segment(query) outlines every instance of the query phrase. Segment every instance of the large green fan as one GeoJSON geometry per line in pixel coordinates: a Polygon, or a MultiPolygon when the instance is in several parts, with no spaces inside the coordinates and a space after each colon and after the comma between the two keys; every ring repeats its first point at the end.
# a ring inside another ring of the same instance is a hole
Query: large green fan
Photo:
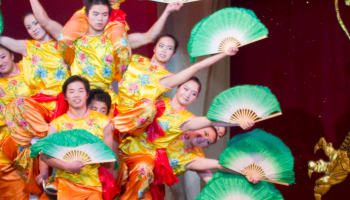
{"type": "MultiPolygon", "coordinates": [[[[3,19],[2,14],[0,9],[0,36],[2,34],[4,26],[3,23],[3,19]]],[[[1,0],[0,1],[0,7],[1,5],[1,0]]]]}
{"type": "Polygon", "coordinates": [[[253,121],[257,122],[261,121],[277,116],[281,115],[281,109],[279,103],[276,98],[267,87],[247,85],[238,86],[228,89],[216,96],[210,106],[207,114],[207,118],[212,121],[217,121],[235,124],[242,124],[248,121],[253,121]]]}
{"type": "Polygon", "coordinates": [[[195,200],[283,200],[283,196],[281,194],[278,190],[274,188],[273,184],[268,183],[264,182],[260,182],[255,185],[247,181],[245,177],[221,172],[218,172],[214,174],[213,178],[205,187],[200,194],[195,200]]]}
{"type": "Polygon", "coordinates": [[[75,130],[64,131],[53,134],[46,137],[38,141],[38,142],[31,146],[31,152],[30,156],[33,157],[37,156],[39,152],[43,152],[43,153],[64,161],[69,162],[73,161],[78,160],[87,164],[97,163],[112,162],[116,161],[116,157],[112,150],[104,143],[101,139],[85,130],[79,129],[73,129],[75,130]]]}
{"type": "Polygon", "coordinates": [[[294,173],[293,169],[294,165],[294,159],[289,148],[284,145],[283,142],[277,142],[275,145],[273,141],[268,142],[251,137],[247,137],[235,142],[224,151],[220,156],[219,160],[219,164],[224,167],[230,169],[243,175],[254,176],[260,176],[260,179],[263,180],[286,185],[293,184],[295,180],[294,179],[294,173]]]}
{"type": "Polygon", "coordinates": [[[231,8],[222,9],[203,19],[192,29],[191,36],[188,46],[188,51],[193,62],[195,57],[223,52],[226,48],[234,46],[240,47],[262,39],[267,38],[268,32],[267,28],[260,21],[256,16],[253,11],[242,8],[231,8]],[[198,27],[197,25],[202,24],[198,27]]]}

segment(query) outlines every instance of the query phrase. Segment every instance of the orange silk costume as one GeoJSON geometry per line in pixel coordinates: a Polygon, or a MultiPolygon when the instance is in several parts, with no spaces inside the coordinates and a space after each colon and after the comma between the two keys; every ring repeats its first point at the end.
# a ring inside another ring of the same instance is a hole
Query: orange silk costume
{"type": "Polygon", "coordinates": [[[112,99],[112,104],[115,103],[116,96],[112,88],[111,84],[113,80],[120,81],[130,60],[131,50],[127,40],[127,30],[129,29],[125,21],[125,15],[119,8],[119,4],[125,0],[121,0],[119,1],[110,1],[113,9],[109,21],[105,27],[103,35],[97,36],[93,36],[87,35],[89,25],[86,19],[85,8],[82,9],[76,12],[64,27],[59,39],[59,41],[65,50],[64,54],[71,65],[71,75],[79,75],[87,79],[90,83],[92,89],[101,88],[110,94],[112,99]]]}
{"type": "Polygon", "coordinates": [[[167,70],[160,66],[153,65],[148,58],[138,55],[133,55],[130,63],[122,79],[118,85],[118,90],[117,105],[118,113],[116,117],[111,120],[116,130],[122,133],[128,133],[132,135],[138,136],[143,133],[148,126],[153,121],[157,111],[155,104],[155,100],[162,94],[171,90],[173,88],[167,88],[160,84],[160,80],[163,78],[172,75],[167,70]]]}
{"type": "Polygon", "coordinates": [[[5,109],[6,105],[10,103],[16,96],[21,95],[30,95],[31,92],[28,86],[24,80],[24,75],[22,67],[22,62],[15,66],[17,67],[19,74],[13,77],[5,78],[0,77],[0,89],[6,94],[0,97],[0,161],[0,199],[5,200],[17,199],[20,200],[25,200],[29,199],[29,193],[25,191],[26,184],[23,178],[23,173],[21,169],[8,158],[5,155],[2,151],[2,143],[9,138],[10,133],[7,127],[6,127],[3,114],[5,113],[5,109]]]}
{"type": "MultiPolygon", "coordinates": [[[[55,176],[58,187],[58,199],[64,199],[81,200],[85,199],[94,200],[102,199],[102,189],[101,184],[98,173],[98,168],[101,164],[88,164],[78,173],[73,173],[59,169],[55,172],[56,176],[55,176]]],[[[67,130],[78,129],[84,129],[103,140],[103,130],[106,126],[110,125],[110,121],[108,117],[97,112],[88,110],[84,116],[80,119],[75,118],[70,112],[57,118],[50,123],[51,126],[55,128],[58,132],[67,130]]]]}
{"type": "Polygon", "coordinates": [[[117,183],[120,186],[125,185],[121,187],[124,192],[121,197],[121,199],[152,199],[148,188],[153,181],[154,158],[155,159],[157,149],[165,149],[177,138],[184,134],[180,127],[187,121],[195,115],[185,110],[175,110],[170,104],[171,99],[162,95],[157,101],[164,101],[165,105],[165,110],[162,116],[158,117],[157,120],[165,132],[165,137],[158,138],[151,143],[147,142],[147,133],[145,132],[139,136],[128,136],[119,147],[120,151],[119,152],[121,171],[118,178],[117,183]]]}

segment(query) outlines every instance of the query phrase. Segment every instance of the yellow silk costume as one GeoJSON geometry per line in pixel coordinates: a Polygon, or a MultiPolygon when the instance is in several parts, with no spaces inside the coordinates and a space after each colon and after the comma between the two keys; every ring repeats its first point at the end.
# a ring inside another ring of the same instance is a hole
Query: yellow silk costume
{"type": "Polygon", "coordinates": [[[196,159],[198,157],[205,157],[203,151],[199,148],[195,148],[191,149],[187,148],[185,142],[183,141],[183,137],[179,137],[173,141],[166,149],[170,165],[175,175],[178,176],[186,172],[185,166],[196,159]]]}
{"type": "MultiPolygon", "coordinates": [[[[67,68],[68,66],[63,58],[63,50],[61,46],[55,41],[51,40],[45,43],[41,43],[35,40],[26,40],[27,50],[27,56],[23,57],[23,62],[25,78],[26,83],[27,83],[32,91],[31,96],[41,93],[54,96],[58,95],[62,90],[62,86],[65,81],[69,76],[67,68]]],[[[56,105],[55,101],[43,103],[43,104],[47,109],[51,111],[55,109],[56,105]]]]}
{"type": "Polygon", "coordinates": [[[118,85],[118,91],[117,104],[118,114],[112,121],[114,128],[123,133],[127,132],[127,133],[138,136],[142,133],[153,120],[157,111],[154,102],[160,95],[171,90],[173,88],[166,88],[160,84],[160,80],[165,77],[171,75],[167,70],[160,66],[153,65],[148,58],[138,55],[134,55],[122,79],[118,85]]]}
{"type": "MultiPolygon", "coordinates": [[[[51,124],[58,132],[63,131],[75,129],[83,129],[88,131],[92,134],[99,137],[103,141],[103,130],[109,123],[109,119],[108,117],[97,112],[88,110],[85,118],[78,119],[74,119],[67,114],[61,116],[52,121],[51,124]]],[[[101,183],[98,174],[98,168],[101,164],[89,164],[82,169],[79,174],[66,171],[59,169],[56,172],[56,177],[65,179],[76,184],[86,185],[89,186],[100,187],[101,183]]]]}
{"type": "Polygon", "coordinates": [[[186,110],[178,110],[174,108],[170,105],[170,98],[165,96],[161,96],[158,100],[163,100],[165,104],[165,110],[162,116],[158,117],[157,120],[160,125],[165,132],[165,136],[155,139],[153,143],[147,142],[147,133],[145,132],[141,135],[137,137],[133,136],[128,136],[119,147],[125,154],[130,155],[145,154],[149,154],[155,157],[155,150],[161,148],[167,148],[169,144],[173,142],[175,139],[183,134],[183,132],[180,127],[184,123],[194,116],[194,115],[186,110]]]}
{"type": "Polygon", "coordinates": [[[88,79],[93,89],[98,88],[102,88],[111,95],[112,103],[115,103],[115,95],[110,85],[113,80],[120,81],[129,63],[131,51],[127,38],[127,32],[129,28],[125,21],[125,15],[119,8],[120,3],[124,2],[124,0],[111,0],[110,2],[113,9],[110,19],[104,30],[103,35],[99,36],[91,36],[87,35],[89,26],[86,19],[85,8],[83,8],[75,13],[70,20],[66,23],[60,36],[59,41],[65,51],[64,55],[71,65],[72,75],[80,75],[88,79]]]}

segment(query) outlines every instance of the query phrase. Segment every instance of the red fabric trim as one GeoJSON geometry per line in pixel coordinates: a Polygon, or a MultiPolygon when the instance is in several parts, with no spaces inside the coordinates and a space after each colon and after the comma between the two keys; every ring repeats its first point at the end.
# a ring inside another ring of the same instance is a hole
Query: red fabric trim
{"type": "Polygon", "coordinates": [[[158,117],[162,116],[166,108],[164,100],[158,100],[160,101],[156,101],[155,105],[156,103],[157,112],[154,118],[152,123],[149,126],[147,130],[147,142],[152,142],[156,139],[165,136],[165,133],[161,126],[159,124],[157,120],[158,117]]]}
{"type": "Polygon", "coordinates": [[[102,191],[103,199],[106,200],[111,200],[121,191],[119,187],[117,185],[113,177],[113,175],[104,167],[102,166],[98,168],[98,172],[100,180],[102,184],[102,191]]]}
{"type": "Polygon", "coordinates": [[[169,186],[171,186],[179,182],[178,178],[175,176],[173,172],[169,163],[168,157],[165,150],[163,149],[157,149],[155,158],[154,163],[155,161],[155,166],[153,171],[154,175],[154,180],[153,182],[150,186],[150,191],[153,200],[163,200],[165,196],[165,189],[164,184],[166,184],[169,186]]]}
{"type": "Polygon", "coordinates": [[[118,21],[125,24],[126,15],[122,10],[118,9],[113,9],[113,10],[109,19],[109,22],[118,21]]]}

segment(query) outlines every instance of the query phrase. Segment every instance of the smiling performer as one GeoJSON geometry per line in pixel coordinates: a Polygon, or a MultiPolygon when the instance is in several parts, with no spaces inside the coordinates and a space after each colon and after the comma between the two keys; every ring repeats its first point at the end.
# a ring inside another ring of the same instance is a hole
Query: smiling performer
{"type": "MultiPolygon", "coordinates": [[[[162,191],[158,191],[158,185],[167,184],[170,186],[179,181],[172,172],[165,149],[175,140],[183,135],[187,131],[205,128],[197,131],[195,137],[203,137],[208,138],[205,132],[219,132],[218,138],[200,139],[200,143],[206,145],[211,144],[224,135],[224,128],[222,127],[212,130],[208,127],[216,125],[204,117],[196,117],[186,110],[186,106],[191,104],[196,100],[201,88],[200,81],[195,77],[192,78],[180,86],[174,98],[170,98],[162,96],[157,99],[157,104],[164,108],[156,119],[165,133],[163,137],[156,139],[152,142],[147,142],[147,131],[139,136],[127,136],[119,147],[119,153],[121,170],[117,182],[122,188],[123,193],[120,199],[152,199],[160,198],[162,191]],[[154,181],[150,192],[149,188],[154,181]]],[[[255,125],[250,122],[241,127],[245,129],[255,125]]],[[[228,123],[224,125],[230,126],[228,123]]]]}
{"type": "Polygon", "coordinates": [[[238,51],[238,47],[233,47],[227,48],[224,53],[221,53],[210,57],[187,68],[176,74],[171,74],[165,69],[168,62],[174,55],[178,46],[178,43],[175,37],[171,35],[163,35],[158,39],[154,48],[154,54],[151,60],[147,58],[138,55],[134,55],[131,62],[118,86],[117,109],[118,113],[112,122],[116,130],[122,133],[128,133],[137,136],[143,133],[148,127],[148,141],[152,141],[156,138],[164,135],[164,131],[160,127],[154,117],[154,116],[158,115],[157,110],[159,105],[155,105],[155,100],[163,93],[167,92],[186,81],[198,72],[207,68],[208,68],[220,60],[227,56],[234,56],[238,51]]]}
{"type": "MultiPolygon", "coordinates": [[[[26,184],[24,178],[22,177],[23,173],[22,169],[20,168],[13,162],[14,158],[5,156],[7,152],[11,152],[7,155],[12,155],[12,152],[17,151],[18,147],[14,147],[14,149],[4,149],[6,152],[4,153],[1,148],[3,142],[10,138],[10,133],[4,121],[5,108],[16,96],[21,95],[30,95],[31,93],[30,89],[24,80],[24,75],[22,67],[22,63],[14,64],[14,56],[12,52],[6,48],[0,45],[0,199],[5,200],[13,200],[11,199],[25,200],[29,199],[29,192],[26,192],[26,184]]],[[[7,125],[10,126],[13,124],[9,123],[7,125]]]]}
{"type": "Polygon", "coordinates": [[[71,69],[71,75],[79,75],[88,79],[91,85],[92,89],[101,88],[110,93],[112,99],[112,103],[115,103],[115,96],[111,84],[113,80],[120,81],[121,78],[129,63],[131,52],[131,48],[136,48],[153,41],[161,31],[165,23],[168,16],[173,12],[178,11],[181,7],[183,3],[175,3],[169,4],[161,16],[148,32],[144,33],[138,33],[127,35],[128,26],[125,21],[125,13],[118,9],[119,5],[123,1],[94,0],[84,0],[85,8],[75,13],[65,26],[59,39],[60,42],[66,50],[67,57],[75,57],[72,59],[68,59],[72,62],[71,69]]]}
{"type": "MultiPolygon", "coordinates": [[[[50,123],[49,134],[57,133],[57,132],[75,129],[84,129],[103,140],[112,150],[112,143],[113,139],[112,126],[108,117],[104,115],[87,108],[86,101],[87,100],[90,88],[88,81],[84,78],[77,76],[72,76],[63,84],[63,92],[69,105],[69,111],[65,114],[57,118],[50,123]]],[[[91,164],[85,165],[79,161],[75,161],[70,163],[42,154],[41,159],[49,165],[56,169],[57,169],[55,179],[57,183],[58,192],[57,194],[58,200],[72,199],[73,200],[95,200],[102,199],[102,185],[99,176],[99,168],[102,164],[91,164]]],[[[37,179],[38,182],[42,182],[42,179],[47,179],[48,175],[47,167],[41,166],[40,174],[37,179]]],[[[111,173],[113,168],[113,163],[105,163],[106,167],[111,173]]]]}

